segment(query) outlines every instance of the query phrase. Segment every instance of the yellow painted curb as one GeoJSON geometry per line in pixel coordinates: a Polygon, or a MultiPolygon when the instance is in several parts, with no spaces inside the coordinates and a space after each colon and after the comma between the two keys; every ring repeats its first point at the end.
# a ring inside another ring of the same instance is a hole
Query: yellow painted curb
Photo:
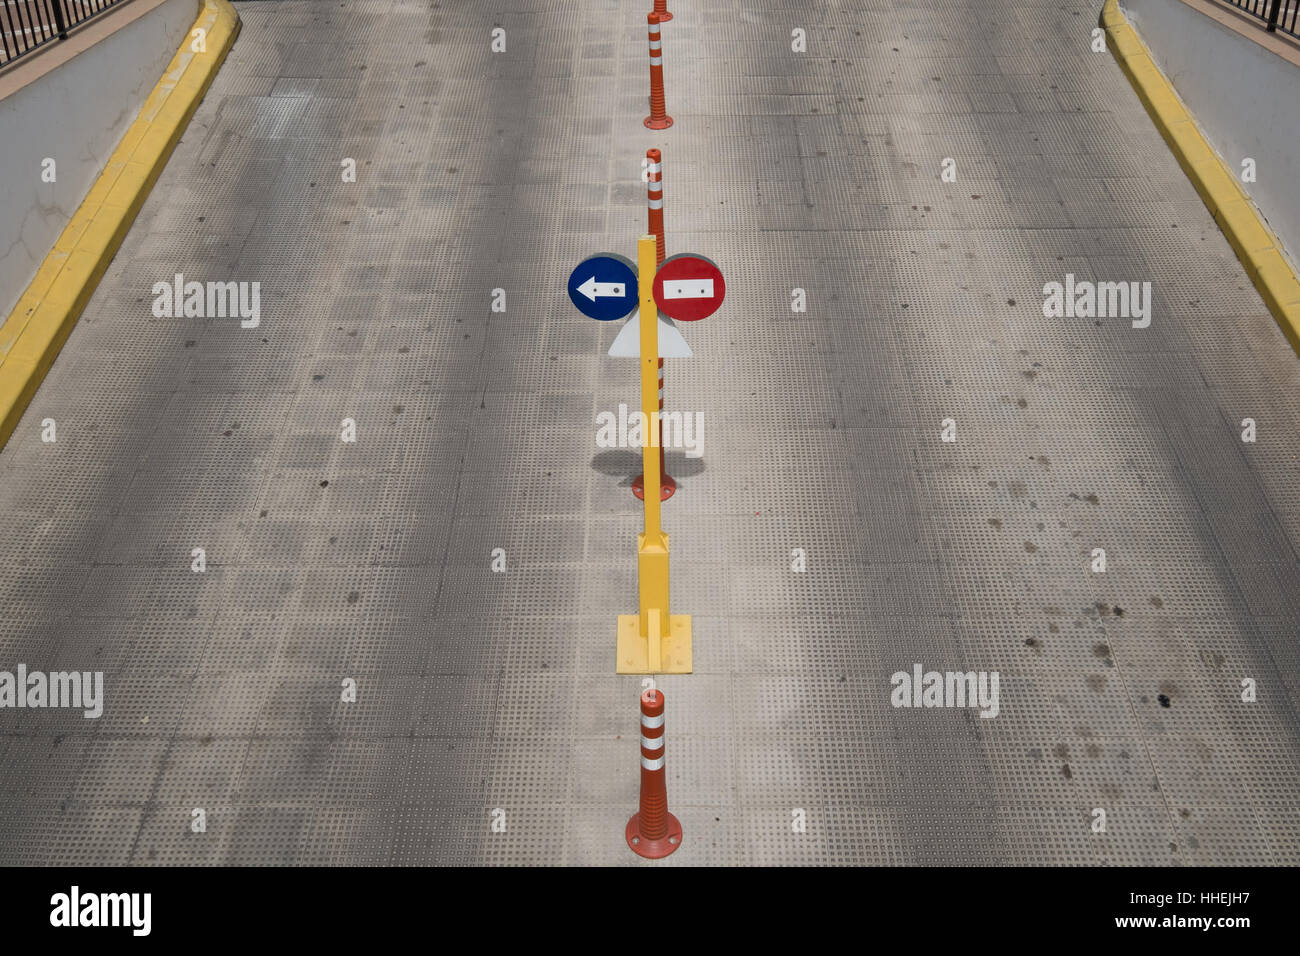
{"type": "Polygon", "coordinates": [[[0,330],[0,448],[8,440],[116,252],[239,32],[239,17],[228,0],[204,0],[198,18],[101,173],[0,330]],[[205,52],[194,52],[196,30],[204,30],[205,52]]]}
{"type": "Polygon", "coordinates": [[[1300,355],[1300,282],[1281,251],[1276,238],[1261,219],[1255,207],[1234,176],[1210,146],[1162,73],[1155,65],[1141,39],[1123,16],[1116,0],[1105,0],[1100,22],[1107,34],[1107,45],[1134,88],[1154,122],[1226,237],[1293,348],[1300,355]]]}

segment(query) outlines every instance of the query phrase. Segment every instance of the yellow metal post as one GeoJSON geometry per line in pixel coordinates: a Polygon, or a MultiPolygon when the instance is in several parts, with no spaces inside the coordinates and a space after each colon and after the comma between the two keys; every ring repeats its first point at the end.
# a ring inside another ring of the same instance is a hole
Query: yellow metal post
{"type": "Polygon", "coordinates": [[[653,281],[657,266],[655,235],[643,235],[638,241],[638,279],[640,302],[640,359],[643,424],[644,532],[638,536],[638,574],[639,614],[619,616],[616,672],[621,673],[690,673],[692,669],[690,615],[670,615],[669,592],[669,538],[661,528],[660,467],[658,375],[658,311],[653,296],[653,281]]]}
{"type": "Polygon", "coordinates": [[[661,464],[660,460],[657,362],[658,358],[658,334],[657,307],[653,297],[653,276],[656,270],[656,241],[654,236],[642,236],[638,246],[638,281],[640,288],[640,373],[644,439],[643,443],[644,507],[644,533],[638,537],[638,569],[640,620],[640,636],[649,637],[650,622],[649,608],[659,608],[660,637],[669,617],[668,541],[661,528],[661,464]]]}

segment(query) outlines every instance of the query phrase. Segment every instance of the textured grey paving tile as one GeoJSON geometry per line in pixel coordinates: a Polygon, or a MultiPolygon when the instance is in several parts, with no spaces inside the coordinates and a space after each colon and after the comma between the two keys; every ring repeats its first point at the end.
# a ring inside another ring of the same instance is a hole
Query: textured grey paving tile
{"type": "Polygon", "coordinates": [[[728,308],[685,331],[697,356],[666,368],[668,407],[705,414],[704,457],[667,456],[682,490],[664,509],[673,547],[673,609],[694,615],[696,674],[659,680],[668,698],[668,785],[687,840],[668,864],[1194,864],[1300,862],[1297,448],[1300,366],[1110,56],[1087,52],[1093,4],[977,3],[680,3],[664,39],[671,131],[647,132],[643,15],[609,2],[440,6],[366,0],[345,13],[294,0],[240,4],[243,34],[0,462],[0,665],[104,670],[105,717],[36,710],[0,711],[0,863],[636,864],[621,835],[636,798],[637,679],[612,674],[615,615],[636,610],[634,452],[595,446],[595,414],[636,400],[635,365],[604,358],[615,329],[580,318],[559,288],[574,263],[599,250],[630,254],[645,221],[638,163],[649,145],[664,148],[668,250],[710,254],[728,274],[728,308]],[[1000,715],[889,706],[890,675],[912,667],[1000,672],[1000,715]],[[1043,318],[1042,286],[1065,277],[1153,282],[1154,322],[1043,318]],[[151,315],[152,283],[174,276],[261,282],[262,324],[151,315]],[[508,53],[488,53],[489,29],[507,28],[508,53]],[[788,53],[791,28],[808,30],[808,53],[788,53]],[[38,441],[43,418],[58,420],[58,443],[38,441]],[[1244,417],[1257,419],[1259,442],[1238,440],[1244,417]],[[193,807],[208,810],[208,833],[190,831],[193,807]],[[939,441],[943,418],[957,420],[958,443],[939,441]],[[344,157],[357,160],[358,183],[339,181],[344,157]],[[1107,549],[1107,574],[1089,572],[1095,547],[1107,549]],[[938,178],[945,156],[958,160],[957,183],[938,178]],[[206,548],[207,572],[190,571],[192,548],[206,548]],[[808,312],[790,311],[792,288],[806,290],[808,312]],[[1090,831],[1095,807],[1108,810],[1106,833],[1090,831]],[[494,288],[507,290],[506,313],[489,310],[494,288]],[[358,442],[339,441],[344,418],[356,421],[358,442]]]}

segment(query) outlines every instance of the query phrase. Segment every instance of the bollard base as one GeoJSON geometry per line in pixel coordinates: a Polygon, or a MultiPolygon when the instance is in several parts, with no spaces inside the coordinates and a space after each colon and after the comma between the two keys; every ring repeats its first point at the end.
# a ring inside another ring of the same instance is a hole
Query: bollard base
{"type": "Polygon", "coordinates": [[[687,674],[693,672],[691,615],[670,614],[668,634],[659,641],[657,666],[652,667],[647,639],[640,635],[640,615],[618,615],[616,655],[616,674],[687,674]]]}
{"type": "Polygon", "coordinates": [[[629,820],[625,832],[625,837],[630,849],[641,857],[651,859],[663,859],[680,847],[683,835],[681,825],[675,816],[668,812],[668,831],[664,838],[659,840],[647,840],[640,836],[640,813],[638,812],[629,820]]]}
{"type": "Polygon", "coordinates": [[[673,125],[673,119],[669,116],[665,116],[661,118],[657,118],[653,116],[647,116],[642,123],[648,128],[656,130],[667,129],[673,125]]]}
{"type": "MultiPolygon", "coordinates": [[[[677,484],[671,476],[664,474],[661,478],[660,497],[662,502],[670,499],[677,489],[677,484]]],[[[644,474],[638,474],[634,479],[632,485],[632,493],[639,500],[644,500],[645,495],[644,484],[644,474]]]]}

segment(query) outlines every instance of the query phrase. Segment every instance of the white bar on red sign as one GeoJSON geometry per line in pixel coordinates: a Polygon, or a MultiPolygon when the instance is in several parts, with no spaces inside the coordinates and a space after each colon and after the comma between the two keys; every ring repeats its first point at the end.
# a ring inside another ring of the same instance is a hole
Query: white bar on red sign
{"type": "Polygon", "coordinates": [[[668,299],[683,299],[712,298],[714,294],[714,283],[712,279],[689,279],[685,280],[665,280],[663,284],[663,298],[668,299]]]}

